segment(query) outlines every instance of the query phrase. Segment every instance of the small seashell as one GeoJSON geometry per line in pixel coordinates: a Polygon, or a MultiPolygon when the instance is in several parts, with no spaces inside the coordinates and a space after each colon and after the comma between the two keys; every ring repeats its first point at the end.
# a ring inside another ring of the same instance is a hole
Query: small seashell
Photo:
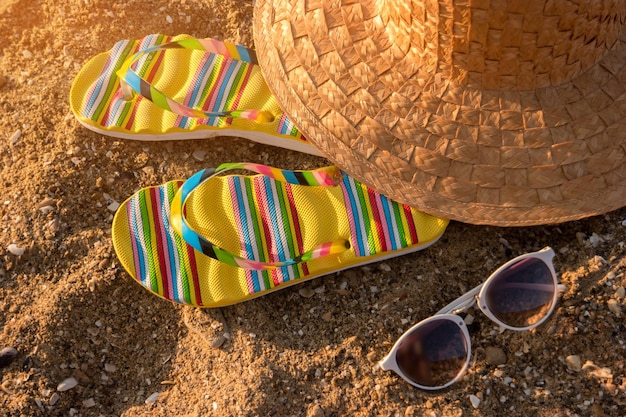
{"type": "Polygon", "coordinates": [[[211,347],[215,349],[216,349],[220,347],[225,343],[226,339],[223,335],[218,335],[211,340],[211,347]]]}
{"type": "Polygon", "coordinates": [[[16,256],[22,256],[24,253],[24,249],[23,249],[12,243],[13,244],[9,244],[7,248],[9,252],[16,256]]]}
{"type": "Polygon", "coordinates": [[[166,18],[167,23],[172,24],[173,22],[173,20],[171,16],[167,15],[166,18]]]}
{"type": "Polygon", "coordinates": [[[581,359],[579,355],[568,355],[565,360],[567,367],[572,371],[576,372],[580,372],[582,368],[582,364],[581,359]]]}
{"type": "Polygon", "coordinates": [[[315,295],[315,291],[307,287],[308,288],[303,288],[299,289],[299,293],[302,297],[306,298],[310,298],[314,296],[315,295]]]}
{"type": "Polygon", "coordinates": [[[609,310],[615,314],[619,315],[622,311],[622,308],[619,302],[615,299],[609,299],[607,303],[609,310]]]}
{"type": "Polygon", "coordinates": [[[0,368],[2,368],[7,366],[11,364],[17,355],[17,353],[18,353],[16,349],[12,347],[5,347],[0,350],[0,368]]]}
{"type": "Polygon", "coordinates": [[[53,393],[49,400],[50,407],[51,406],[53,406],[59,401],[60,397],[58,394],[59,393],[53,393]]]}
{"type": "Polygon", "coordinates": [[[150,404],[155,402],[158,400],[160,393],[158,392],[154,392],[145,400],[145,404],[150,404]]]}
{"type": "Polygon", "coordinates": [[[18,141],[21,136],[22,132],[18,129],[9,139],[9,143],[12,145],[13,145],[18,141]]]}
{"type": "Polygon", "coordinates": [[[23,50],[22,53],[23,57],[27,59],[29,59],[33,57],[33,53],[28,50],[23,50]]]}
{"type": "Polygon", "coordinates": [[[78,382],[74,377],[70,377],[58,384],[57,389],[58,391],[62,392],[67,391],[77,386],[78,382]]]}

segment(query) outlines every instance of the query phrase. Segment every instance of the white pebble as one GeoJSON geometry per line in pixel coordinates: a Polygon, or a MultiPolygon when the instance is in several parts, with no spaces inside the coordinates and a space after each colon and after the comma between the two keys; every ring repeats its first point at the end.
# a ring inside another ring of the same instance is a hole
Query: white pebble
{"type": "Polygon", "coordinates": [[[82,401],[83,407],[88,408],[94,407],[96,404],[93,398],[90,398],[86,400],[82,401]]]}
{"type": "Polygon", "coordinates": [[[598,243],[604,242],[604,238],[603,240],[598,234],[594,232],[589,239],[589,243],[591,243],[591,246],[595,247],[598,246],[598,243]]]}
{"type": "Polygon", "coordinates": [[[77,386],[78,382],[74,377],[70,377],[61,382],[57,387],[57,390],[61,392],[67,391],[77,386]]]}
{"type": "Polygon", "coordinates": [[[166,21],[170,24],[173,23],[173,20],[171,16],[167,15],[166,17],[166,21]]]}
{"type": "Polygon", "coordinates": [[[477,396],[473,395],[470,395],[469,398],[471,403],[474,408],[478,408],[480,404],[481,400],[477,396]]]}
{"type": "Polygon", "coordinates": [[[9,139],[9,143],[12,145],[16,143],[19,139],[20,138],[22,133],[21,130],[18,129],[18,130],[14,132],[14,133],[9,139]]]}
{"type": "Polygon", "coordinates": [[[197,150],[192,153],[192,157],[198,161],[202,162],[203,160],[204,162],[207,152],[203,150],[197,150]]]}
{"type": "Polygon", "coordinates": [[[159,392],[155,392],[151,394],[145,401],[146,404],[150,404],[156,402],[158,399],[160,394],[159,392]]]}
{"type": "Polygon", "coordinates": [[[614,296],[618,299],[624,299],[626,295],[626,291],[624,287],[622,286],[623,287],[619,287],[615,292],[614,296]]]}
{"type": "Polygon", "coordinates": [[[113,201],[107,207],[108,210],[114,212],[119,208],[120,204],[119,202],[113,201]]]}
{"type": "Polygon", "coordinates": [[[109,372],[111,373],[116,372],[117,368],[116,366],[112,364],[106,363],[104,366],[105,371],[109,372]]]}
{"type": "Polygon", "coordinates": [[[10,252],[14,255],[18,256],[22,256],[24,253],[24,249],[23,249],[12,243],[13,244],[9,244],[7,248],[9,252],[10,252]]]}

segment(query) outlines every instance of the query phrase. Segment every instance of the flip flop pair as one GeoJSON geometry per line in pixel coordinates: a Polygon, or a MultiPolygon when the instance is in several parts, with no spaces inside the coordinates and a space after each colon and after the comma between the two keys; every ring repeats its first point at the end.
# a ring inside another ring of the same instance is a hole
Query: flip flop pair
{"type": "Polygon", "coordinates": [[[169,36],[155,33],[138,40],[125,40],[117,42],[112,49],[94,57],[84,65],[73,81],[70,93],[70,106],[77,120],[86,128],[104,135],[126,139],[159,141],[166,140],[200,139],[218,136],[232,136],[245,138],[258,142],[320,156],[319,151],[307,141],[281,109],[264,80],[253,49],[213,39],[197,39],[187,35],[169,36]]]}
{"type": "Polygon", "coordinates": [[[123,266],[136,282],[157,296],[176,303],[201,307],[220,307],[252,299],[289,286],[346,269],[422,250],[436,242],[445,231],[448,220],[428,215],[389,199],[346,175],[336,167],[327,167],[312,171],[289,171],[256,164],[223,164],[217,168],[200,171],[185,181],[173,181],[138,191],[121,205],[113,220],[112,235],[115,251],[123,266]],[[243,169],[258,173],[254,175],[222,175],[230,169],[243,169]]]}
{"type": "MultiPolygon", "coordinates": [[[[297,283],[346,269],[425,249],[439,239],[447,227],[448,220],[434,217],[388,199],[333,167],[309,171],[288,171],[255,164],[225,164],[215,169],[203,170],[190,178],[140,190],[122,204],[114,217],[112,232],[114,248],[124,268],[141,285],[158,296],[176,303],[202,307],[218,307],[245,301],[297,283]],[[230,169],[246,169],[258,175],[222,175],[230,169]]],[[[284,114],[264,81],[253,50],[224,42],[180,36],[151,35],[137,41],[120,41],[110,50],[91,59],[76,76],[70,94],[72,112],[85,127],[102,134],[126,139],[145,140],[196,139],[216,136],[235,136],[298,151],[319,155],[284,114]]]]}

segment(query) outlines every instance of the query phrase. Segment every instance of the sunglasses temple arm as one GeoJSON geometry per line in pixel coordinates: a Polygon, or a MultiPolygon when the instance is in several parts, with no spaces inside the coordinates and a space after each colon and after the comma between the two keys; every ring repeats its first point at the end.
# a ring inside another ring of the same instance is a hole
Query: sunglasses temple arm
{"type": "Polygon", "coordinates": [[[476,296],[480,291],[483,285],[482,283],[477,286],[465,294],[453,301],[449,304],[436,313],[435,315],[452,313],[453,314],[465,311],[473,305],[476,301],[476,296]]]}

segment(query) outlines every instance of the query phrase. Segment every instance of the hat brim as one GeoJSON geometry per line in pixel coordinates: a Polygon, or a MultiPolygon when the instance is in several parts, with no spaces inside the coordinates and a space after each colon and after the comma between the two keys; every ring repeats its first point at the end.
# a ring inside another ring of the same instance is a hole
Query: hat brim
{"type": "MultiPolygon", "coordinates": [[[[266,81],[283,109],[323,155],[354,177],[382,194],[431,214],[467,223],[503,226],[517,226],[559,223],[608,212],[626,205],[626,87],[626,30],[622,31],[612,48],[597,64],[573,79],[556,87],[519,91],[478,90],[455,84],[408,56],[386,46],[382,35],[372,26],[350,23],[350,28],[342,17],[364,15],[337,11],[339,18],[329,22],[327,11],[338,5],[333,1],[319,0],[311,10],[305,10],[304,2],[256,0],[254,21],[255,46],[266,81]]],[[[357,2],[343,7],[361,7],[357,2]]]]}

